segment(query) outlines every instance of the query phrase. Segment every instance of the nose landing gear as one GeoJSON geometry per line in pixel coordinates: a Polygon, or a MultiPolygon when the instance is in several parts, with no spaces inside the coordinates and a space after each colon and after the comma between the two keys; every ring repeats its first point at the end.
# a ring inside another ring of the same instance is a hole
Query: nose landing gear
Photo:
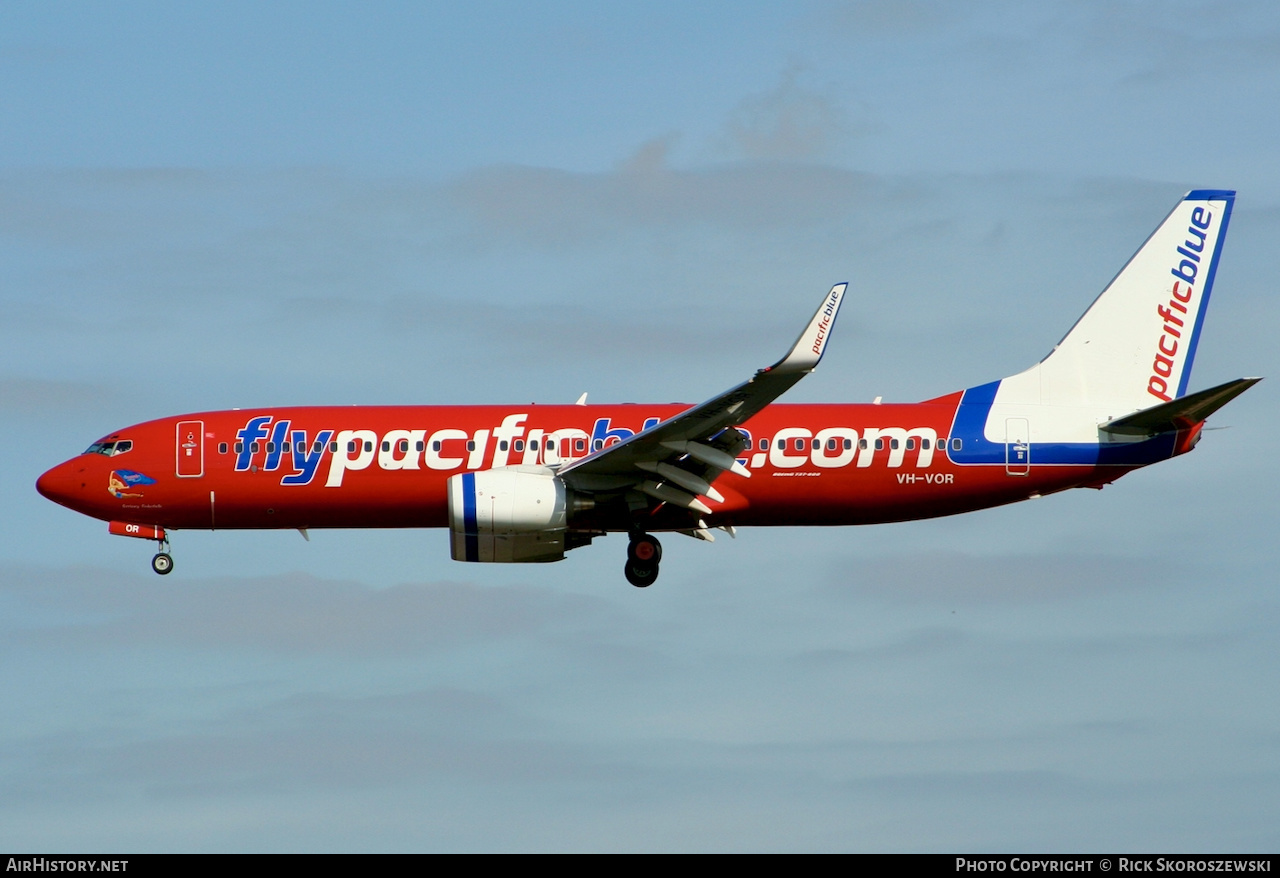
{"type": "Polygon", "coordinates": [[[632,534],[628,547],[628,559],[623,571],[629,583],[640,588],[648,587],[657,579],[662,552],[661,543],[650,534],[632,534]]]}
{"type": "Polygon", "coordinates": [[[171,557],[167,530],[163,527],[155,524],[142,524],[123,521],[110,521],[108,529],[110,534],[138,539],[143,539],[157,542],[159,551],[152,559],[151,565],[154,572],[161,575],[166,575],[172,571],[174,565],[171,557]]]}

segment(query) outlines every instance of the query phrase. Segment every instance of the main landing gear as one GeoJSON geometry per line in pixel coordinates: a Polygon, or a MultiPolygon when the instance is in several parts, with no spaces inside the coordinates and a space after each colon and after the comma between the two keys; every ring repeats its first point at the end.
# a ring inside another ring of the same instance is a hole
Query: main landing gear
{"type": "Polygon", "coordinates": [[[627,553],[628,557],[624,570],[628,582],[637,587],[642,588],[649,586],[657,579],[662,552],[661,543],[650,534],[637,533],[631,535],[627,553]]]}
{"type": "Polygon", "coordinates": [[[174,563],[169,551],[169,544],[167,539],[160,541],[159,547],[160,551],[152,558],[151,565],[154,572],[161,575],[168,575],[173,569],[174,563]]]}

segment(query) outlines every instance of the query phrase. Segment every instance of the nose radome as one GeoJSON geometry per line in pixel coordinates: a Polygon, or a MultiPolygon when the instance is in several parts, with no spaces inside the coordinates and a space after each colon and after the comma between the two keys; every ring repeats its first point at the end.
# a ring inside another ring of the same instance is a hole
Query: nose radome
{"type": "Polygon", "coordinates": [[[39,493],[50,500],[65,506],[69,506],[79,487],[78,475],[75,471],[72,460],[52,468],[37,479],[36,486],[39,493]]]}

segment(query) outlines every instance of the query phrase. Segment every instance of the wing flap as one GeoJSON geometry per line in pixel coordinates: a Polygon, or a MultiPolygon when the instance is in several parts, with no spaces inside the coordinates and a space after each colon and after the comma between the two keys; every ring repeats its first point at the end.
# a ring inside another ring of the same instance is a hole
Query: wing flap
{"type": "Polygon", "coordinates": [[[650,479],[640,483],[638,487],[640,491],[664,503],[668,503],[702,514],[711,514],[712,510],[695,496],[688,492],[664,482],[656,482],[650,479]]]}
{"type": "Polygon", "coordinates": [[[705,496],[718,503],[724,503],[724,497],[707,481],[695,474],[685,469],[663,462],[640,461],[635,465],[640,469],[656,474],[669,481],[685,489],[695,496],[705,496]]]}
{"type": "Polygon", "coordinates": [[[730,471],[743,477],[749,478],[752,474],[731,455],[724,451],[692,440],[661,443],[664,447],[679,454],[687,454],[697,460],[711,467],[724,471],[730,471]]]}

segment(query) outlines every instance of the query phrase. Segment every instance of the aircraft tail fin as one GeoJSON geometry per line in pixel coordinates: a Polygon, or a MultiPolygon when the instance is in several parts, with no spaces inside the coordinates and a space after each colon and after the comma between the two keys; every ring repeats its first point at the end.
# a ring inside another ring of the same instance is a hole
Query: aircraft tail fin
{"type": "Polygon", "coordinates": [[[1113,411],[1132,412],[1184,396],[1235,198],[1234,190],[1197,190],[1187,193],[1048,356],[1033,369],[1003,381],[1002,393],[1009,401],[1070,406],[1105,404],[1113,411]]]}

